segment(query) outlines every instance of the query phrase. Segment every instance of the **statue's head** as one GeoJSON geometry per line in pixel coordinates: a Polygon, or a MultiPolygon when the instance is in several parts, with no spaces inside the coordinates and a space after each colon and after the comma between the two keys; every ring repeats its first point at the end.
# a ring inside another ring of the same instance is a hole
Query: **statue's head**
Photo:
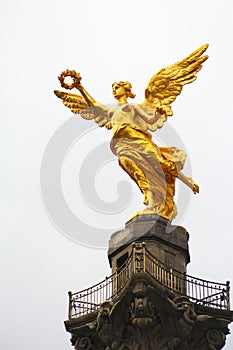
{"type": "Polygon", "coordinates": [[[129,98],[134,98],[136,95],[132,93],[131,88],[132,90],[132,85],[127,81],[117,81],[119,82],[114,82],[112,85],[112,91],[115,98],[118,99],[122,97],[123,96],[127,97],[125,98],[131,97],[129,98]]]}

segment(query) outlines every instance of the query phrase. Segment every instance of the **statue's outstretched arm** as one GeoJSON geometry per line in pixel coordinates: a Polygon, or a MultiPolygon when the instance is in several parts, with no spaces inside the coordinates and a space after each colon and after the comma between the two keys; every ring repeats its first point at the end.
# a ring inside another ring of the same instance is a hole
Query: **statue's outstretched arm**
{"type": "Polygon", "coordinates": [[[80,114],[82,118],[89,120],[93,119],[97,123],[100,128],[104,126],[108,129],[113,128],[110,121],[109,108],[98,102],[93,98],[90,95],[82,85],[80,82],[81,78],[80,74],[72,70],[67,70],[63,72],[58,78],[63,88],[71,90],[71,89],[76,88],[80,91],[81,95],[71,93],[57,90],[54,91],[55,95],[61,99],[66,107],[70,108],[72,112],[76,114],[80,114]],[[71,77],[73,81],[70,85],[63,80],[67,77],[71,77]]]}
{"type": "Polygon", "coordinates": [[[77,84],[76,87],[80,92],[86,101],[89,106],[94,106],[98,107],[102,110],[108,112],[109,110],[109,108],[108,108],[90,96],[90,95],[86,90],[81,84],[77,84]]]}
{"type": "Polygon", "coordinates": [[[96,102],[90,95],[86,90],[81,84],[82,83],[78,84],[77,83],[76,87],[80,92],[85,99],[88,105],[90,106],[94,106],[96,103],[96,102]]]}

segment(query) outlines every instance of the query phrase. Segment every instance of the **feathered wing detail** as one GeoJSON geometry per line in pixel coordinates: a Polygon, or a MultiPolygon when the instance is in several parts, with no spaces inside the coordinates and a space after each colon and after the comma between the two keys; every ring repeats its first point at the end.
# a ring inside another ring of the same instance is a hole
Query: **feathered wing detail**
{"type": "Polygon", "coordinates": [[[62,91],[56,90],[54,92],[57,97],[61,99],[62,99],[63,103],[66,107],[70,108],[72,112],[76,114],[83,110],[84,109],[88,108],[88,104],[87,103],[82,95],[74,94],[62,91]]]}
{"type": "Polygon", "coordinates": [[[106,110],[101,109],[101,107],[95,106],[89,106],[83,96],[78,94],[74,94],[58,90],[53,91],[57,97],[61,99],[62,99],[63,103],[66,107],[70,108],[72,112],[76,114],[80,114],[82,118],[89,120],[93,119],[98,125],[100,127],[106,126],[109,130],[112,127],[110,121],[110,119],[106,110]]]}
{"type": "Polygon", "coordinates": [[[165,68],[160,69],[150,80],[145,91],[145,100],[140,104],[147,109],[152,109],[159,112],[157,120],[152,123],[148,123],[148,129],[154,131],[158,128],[162,127],[167,118],[173,114],[171,107],[171,104],[181,92],[184,85],[193,82],[197,78],[196,73],[202,68],[202,64],[208,57],[207,55],[203,56],[202,55],[206,50],[209,44],[205,44],[182,60],[165,68]]]}

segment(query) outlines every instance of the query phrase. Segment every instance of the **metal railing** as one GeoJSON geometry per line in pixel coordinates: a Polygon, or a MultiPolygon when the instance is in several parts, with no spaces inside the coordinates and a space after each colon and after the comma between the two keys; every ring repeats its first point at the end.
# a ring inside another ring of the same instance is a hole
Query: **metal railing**
{"type": "Polygon", "coordinates": [[[230,298],[229,300],[230,284],[228,280],[225,284],[221,283],[213,282],[191,276],[180,272],[174,269],[166,267],[163,263],[159,262],[145,247],[144,249],[145,253],[145,272],[149,273],[153,278],[161,284],[166,287],[173,292],[183,295],[187,295],[190,299],[192,301],[199,304],[215,308],[230,310],[230,298]]]}
{"type": "Polygon", "coordinates": [[[98,309],[103,302],[113,300],[121,291],[126,285],[133,273],[147,272],[155,280],[172,292],[179,295],[185,295],[189,297],[191,301],[206,306],[219,309],[230,310],[230,301],[229,297],[230,285],[228,281],[226,284],[212,282],[187,275],[166,266],[152,255],[146,248],[144,243],[138,242],[133,244],[132,252],[125,263],[112,275],[95,285],[76,293],[69,292],[69,318],[76,318],[92,312],[98,309]]]}
{"type": "Polygon", "coordinates": [[[133,265],[132,267],[133,259],[133,252],[131,254],[125,263],[112,275],[106,278],[97,284],[91,287],[76,293],[68,292],[69,296],[69,318],[79,317],[97,310],[102,302],[111,300],[115,298],[124,287],[128,281],[133,272],[133,265]]]}

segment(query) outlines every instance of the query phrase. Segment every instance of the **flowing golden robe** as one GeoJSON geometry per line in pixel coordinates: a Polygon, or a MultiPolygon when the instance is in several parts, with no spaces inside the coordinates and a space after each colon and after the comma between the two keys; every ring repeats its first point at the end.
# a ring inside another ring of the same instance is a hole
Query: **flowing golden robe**
{"type": "MultiPolygon", "coordinates": [[[[118,110],[113,113],[113,122],[117,124],[114,129],[114,133],[110,145],[112,151],[118,158],[120,165],[137,184],[144,195],[144,204],[148,204],[148,195],[152,196],[154,204],[153,208],[148,208],[158,214],[171,220],[177,213],[176,207],[173,199],[175,192],[175,181],[176,177],[167,171],[159,160],[163,159],[166,161],[170,161],[174,162],[178,171],[182,169],[186,158],[185,153],[175,147],[159,147],[153,143],[151,134],[145,130],[136,125],[135,120],[131,120],[131,124],[128,119],[126,123],[122,123],[122,111],[118,110]],[[121,113],[120,118],[116,116],[121,113]]],[[[137,109],[131,108],[131,113],[133,118],[137,113],[137,109]],[[132,114],[132,111],[136,112],[132,114]]]]}

